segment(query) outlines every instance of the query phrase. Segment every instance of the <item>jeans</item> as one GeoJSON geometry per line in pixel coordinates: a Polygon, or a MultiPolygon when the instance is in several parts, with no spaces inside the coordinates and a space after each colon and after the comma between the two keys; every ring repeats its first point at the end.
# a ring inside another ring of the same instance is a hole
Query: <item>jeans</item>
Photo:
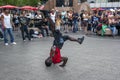
{"type": "Polygon", "coordinates": [[[116,33],[116,27],[114,25],[113,27],[109,26],[110,30],[112,31],[112,35],[115,35],[116,33]]]}
{"type": "Polygon", "coordinates": [[[73,21],[73,32],[76,33],[74,32],[78,31],[78,21],[73,21]]]}
{"type": "Polygon", "coordinates": [[[26,38],[27,36],[28,40],[31,40],[30,35],[28,31],[28,29],[26,25],[25,25],[21,27],[20,28],[23,40],[27,39],[26,38]],[[25,34],[24,33],[26,33],[26,37],[25,34]]]}
{"type": "Polygon", "coordinates": [[[4,34],[4,43],[8,43],[8,37],[7,39],[8,35],[9,34],[11,42],[11,43],[14,42],[14,38],[12,28],[7,28],[3,30],[4,34]]]}
{"type": "Polygon", "coordinates": [[[48,37],[49,33],[47,28],[43,28],[42,27],[41,32],[44,38],[47,34],[48,37]]]}

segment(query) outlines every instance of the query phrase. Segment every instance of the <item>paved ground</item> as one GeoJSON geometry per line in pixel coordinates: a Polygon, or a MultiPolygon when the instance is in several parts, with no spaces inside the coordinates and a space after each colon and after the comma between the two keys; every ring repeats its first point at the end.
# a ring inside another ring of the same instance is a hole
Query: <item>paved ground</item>
{"type": "MultiPolygon", "coordinates": [[[[120,80],[120,41],[119,39],[107,38],[91,37],[87,37],[82,45],[79,45],[78,43],[67,41],[69,42],[66,42],[61,52],[63,56],[68,56],[69,58],[69,60],[66,67],[64,68],[62,68],[57,65],[52,65],[51,67],[47,68],[44,64],[44,60],[48,57],[50,48],[52,44],[53,38],[48,38],[50,37],[46,38],[36,39],[30,42],[28,41],[24,42],[20,39],[17,39],[17,45],[11,46],[13,45],[5,46],[1,43],[0,44],[0,80],[120,80]]],[[[77,37],[80,35],[76,34],[69,34],[72,36],[77,37]]]]}

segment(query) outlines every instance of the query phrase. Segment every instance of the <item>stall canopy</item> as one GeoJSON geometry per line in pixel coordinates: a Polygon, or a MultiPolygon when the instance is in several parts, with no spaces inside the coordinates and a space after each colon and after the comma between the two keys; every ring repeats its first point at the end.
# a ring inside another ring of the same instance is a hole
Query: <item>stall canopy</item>
{"type": "Polygon", "coordinates": [[[0,6],[0,8],[5,8],[10,9],[19,8],[16,6],[10,5],[6,5],[4,6],[0,6]]]}
{"type": "Polygon", "coordinates": [[[38,10],[38,8],[36,7],[28,6],[24,6],[20,8],[23,10],[38,10]]]}

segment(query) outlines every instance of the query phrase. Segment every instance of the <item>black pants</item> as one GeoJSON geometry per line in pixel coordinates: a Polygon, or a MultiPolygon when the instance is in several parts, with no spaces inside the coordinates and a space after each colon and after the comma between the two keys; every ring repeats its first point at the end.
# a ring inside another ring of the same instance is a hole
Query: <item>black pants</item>
{"type": "Polygon", "coordinates": [[[1,31],[0,32],[0,38],[3,38],[3,35],[1,31]]]}
{"type": "Polygon", "coordinates": [[[72,28],[73,24],[72,21],[73,23],[73,21],[69,19],[68,22],[69,20],[69,26],[71,26],[72,28]]]}
{"type": "Polygon", "coordinates": [[[48,30],[47,28],[43,28],[42,27],[41,32],[44,38],[47,33],[47,37],[49,35],[48,30]],[[45,30],[46,34],[44,32],[45,30]]]}
{"type": "Polygon", "coordinates": [[[120,25],[118,24],[117,23],[116,28],[118,30],[118,34],[120,37],[120,25]]]}
{"type": "Polygon", "coordinates": [[[27,36],[28,40],[31,40],[31,38],[29,34],[27,26],[24,26],[20,27],[20,28],[23,40],[27,39],[26,38],[27,36]],[[25,32],[26,34],[27,35],[24,34],[25,32]]]}

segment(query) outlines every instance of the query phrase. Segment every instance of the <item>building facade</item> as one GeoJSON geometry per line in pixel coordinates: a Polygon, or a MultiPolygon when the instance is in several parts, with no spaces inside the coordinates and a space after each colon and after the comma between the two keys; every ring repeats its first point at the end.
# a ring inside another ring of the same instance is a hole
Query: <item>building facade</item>
{"type": "Polygon", "coordinates": [[[120,0],[86,0],[90,3],[90,7],[93,7],[91,8],[96,7],[120,7],[120,0]]]}
{"type": "Polygon", "coordinates": [[[47,10],[56,9],[60,11],[67,10],[65,11],[72,10],[79,12],[82,10],[86,10],[89,11],[91,7],[92,8],[106,7],[110,7],[111,9],[111,7],[115,8],[120,7],[120,0],[48,0],[45,5],[45,8],[43,9],[47,10]]]}
{"type": "Polygon", "coordinates": [[[45,4],[45,8],[43,9],[47,10],[56,9],[60,11],[66,10],[64,11],[73,10],[79,12],[82,10],[88,10],[86,11],[90,10],[90,6],[88,2],[86,1],[88,0],[84,1],[86,0],[82,0],[82,4],[81,2],[78,1],[80,0],[47,0],[49,1],[45,4]]]}

